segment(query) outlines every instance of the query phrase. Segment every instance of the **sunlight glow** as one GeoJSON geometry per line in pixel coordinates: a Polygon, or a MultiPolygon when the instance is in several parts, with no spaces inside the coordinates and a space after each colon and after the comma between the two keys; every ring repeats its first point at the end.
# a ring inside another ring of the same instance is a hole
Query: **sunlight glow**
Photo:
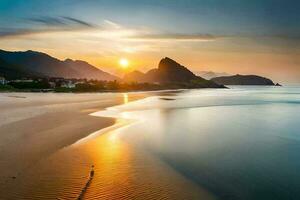
{"type": "Polygon", "coordinates": [[[127,69],[129,65],[129,61],[127,59],[123,58],[122,57],[119,61],[120,66],[124,69],[127,69]]]}

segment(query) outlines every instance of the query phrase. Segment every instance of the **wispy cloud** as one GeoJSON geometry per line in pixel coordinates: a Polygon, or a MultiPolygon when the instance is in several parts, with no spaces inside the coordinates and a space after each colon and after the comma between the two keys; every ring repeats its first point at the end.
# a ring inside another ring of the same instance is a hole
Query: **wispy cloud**
{"type": "Polygon", "coordinates": [[[70,17],[63,17],[64,19],[77,23],[79,25],[87,27],[94,27],[96,26],[92,24],[78,19],[70,17]]]}
{"type": "Polygon", "coordinates": [[[0,38],[8,37],[12,37],[17,36],[30,34],[31,31],[26,29],[22,29],[6,28],[0,28],[0,38]]]}
{"type": "Polygon", "coordinates": [[[42,17],[29,18],[25,19],[26,21],[30,23],[29,26],[31,28],[0,28],[0,38],[9,37],[13,37],[29,35],[44,33],[51,32],[70,31],[83,30],[87,29],[100,28],[97,26],[92,24],[76,18],[68,17],[64,16],[60,17],[50,17],[40,16],[42,17]]]}
{"type": "Polygon", "coordinates": [[[133,36],[129,36],[128,39],[139,40],[167,40],[186,41],[212,41],[222,37],[224,36],[217,36],[209,34],[200,34],[202,33],[196,34],[190,34],[172,33],[142,33],[133,36]]]}
{"type": "Polygon", "coordinates": [[[61,18],[49,17],[41,16],[43,17],[29,18],[24,19],[28,22],[32,22],[37,23],[42,25],[53,26],[63,26],[67,25],[66,22],[64,22],[61,18]]]}
{"type": "Polygon", "coordinates": [[[112,29],[120,29],[123,27],[121,25],[110,20],[104,20],[104,23],[105,27],[112,29]]]}
{"type": "Polygon", "coordinates": [[[76,18],[65,16],[57,17],[39,16],[41,17],[29,18],[28,17],[27,21],[38,23],[49,26],[58,27],[94,27],[96,26],[88,22],[76,18]]]}
{"type": "Polygon", "coordinates": [[[210,34],[198,33],[188,34],[190,33],[184,33],[164,32],[157,30],[150,29],[145,27],[130,27],[132,28],[125,27],[115,22],[108,20],[104,20],[101,25],[96,25],[76,18],[65,16],[58,17],[54,17],[40,16],[42,17],[27,18],[26,21],[30,23],[29,26],[31,28],[20,28],[0,29],[0,39],[6,37],[17,37],[29,35],[56,32],[72,31],[76,31],[83,30],[82,38],[86,38],[88,40],[99,41],[97,40],[105,39],[130,42],[149,42],[172,41],[183,41],[196,42],[213,41],[224,37],[226,36],[219,36],[210,34]]]}

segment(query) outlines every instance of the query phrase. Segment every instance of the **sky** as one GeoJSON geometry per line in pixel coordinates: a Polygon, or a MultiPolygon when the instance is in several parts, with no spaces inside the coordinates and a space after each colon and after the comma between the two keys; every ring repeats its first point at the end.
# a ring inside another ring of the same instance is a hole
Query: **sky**
{"type": "Polygon", "coordinates": [[[44,52],[63,60],[67,58],[85,60],[105,71],[119,75],[126,73],[119,65],[119,59],[127,59],[129,63],[128,71],[135,70],[146,71],[157,66],[160,59],[167,56],[186,66],[194,72],[205,71],[226,72],[232,74],[256,74],[269,77],[278,82],[291,84],[300,82],[300,1],[296,0],[179,0],[83,0],[57,0],[53,1],[33,0],[0,0],[0,49],[16,51],[32,50],[44,52]]]}

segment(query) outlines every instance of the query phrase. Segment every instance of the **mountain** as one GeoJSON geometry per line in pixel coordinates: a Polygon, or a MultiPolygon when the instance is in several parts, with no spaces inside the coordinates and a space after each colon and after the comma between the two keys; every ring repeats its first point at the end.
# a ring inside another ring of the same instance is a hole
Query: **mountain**
{"type": "Polygon", "coordinates": [[[140,82],[138,83],[148,82],[147,78],[145,74],[139,71],[135,70],[136,71],[133,71],[129,73],[125,74],[124,78],[122,79],[125,80],[127,82],[140,82]]]}
{"type": "Polygon", "coordinates": [[[181,65],[175,61],[167,57],[162,59],[159,63],[158,68],[152,69],[145,73],[137,71],[132,72],[125,75],[123,80],[127,82],[137,82],[158,83],[164,85],[171,85],[180,87],[195,88],[209,88],[207,87],[216,88],[221,88],[225,86],[223,86],[197,76],[185,67],[181,65]]]}
{"type": "Polygon", "coordinates": [[[95,67],[84,61],[79,60],[75,60],[67,59],[63,63],[71,69],[78,72],[79,73],[79,77],[78,78],[82,77],[86,77],[89,79],[109,80],[118,80],[119,78],[115,76],[101,70],[95,67]]]}
{"type": "Polygon", "coordinates": [[[230,76],[230,74],[224,72],[218,73],[220,72],[206,71],[197,71],[199,72],[195,72],[195,74],[208,80],[209,80],[216,77],[226,76],[230,76]]]}
{"type": "Polygon", "coordinates": [[[213,81],[216,83],[226,85],[275,85],[273,81],[267,78],[255,75],[235,75],[233,76],[227,76],[212,78],[211,81],[213,81]]]}
{"type": "Polygon", "coordinates": [[[153,78],[158,79],[155,81],[163,83],[172,82],[187,82],[192,80],[197,79],[197,76],[190,71],[185,67],[181,65],[175,61],[171,59],[166,57],[167,58],[162,59],[159,64],[157,69],[156,74],[153,78]]]}
{"type": "Polygon", "coordinates": [[[89,79],[110,80],[117,80],[118,78],[103,71],[93,66],[86,62],[82,61],[75,61],[68,59],[64,61],[59,60],[44,53],[32,51],[31,50],[23,52],[12,52],[0,50],[0,60],[6,64],[0,67],[0,71],[10,71],[10,77],[17,77],[21,76],[32,75],[42,77],[52,77],[75,78],[85,78],[89,79]]]}
{"type": "Polygon", "coordinates": [[[41,77],[41,75],[37,73],[35,73],[31,71],[24,70],[22,67],[8,63],[2,59],[0,57],[0,77],[4,77],[8,79],[15,79],[31,77],[41,77]]]}

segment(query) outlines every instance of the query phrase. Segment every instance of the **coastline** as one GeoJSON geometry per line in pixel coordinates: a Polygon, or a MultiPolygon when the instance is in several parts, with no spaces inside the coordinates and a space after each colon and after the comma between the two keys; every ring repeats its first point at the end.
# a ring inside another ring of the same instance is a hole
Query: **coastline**
{"type": "Polygon", "coordinates": [[[0,147],[2,160],[0,167],[2,172],[0,186],[0,198],[11,199],[25,197],[34,199],[42,194],[45,199],[60,198],[66,199],[71,198],[76,198],[86,183],[87,177],[91,166],[95,164],[95,177],[86,194],[88,199],[96,194],[108,199],[119,199],[121,195],[128,195],[127,199],[131,196],[123,192],[130,191],[136,197],[140,199],[149,199],[156,197],[171,199],[194,198],[215,199],[215,197],[204,189],[185,178],[159,159],[142,149],[137,148],[132,144],[114,140],[114,133],[127,127],[128,123],[117,119],[95,116],[91,116],[90,114],[103,109],[141,99],[156,94],[139,92],[141,93],[89,94],[63,94],[59,97],[55,94],[42,95],[36,94],[20,93],[0,95],[1,102],[0,107],[3,111],[0,118],[5,119],[0,125],[1,139],[0,147]],[[181,194],[175,191],[183,188],[185,192],[181,194]],[[143,188],[144,183],[150,188],[143,188]],[[11,117],[19,114],[17,118],[11,117]],[[111,184],[118,182],[121,184],[111,184]],[[144,174],[148,175],[142,178],[144,174]]]}
{"type": "Polygon", "coordinates": [[[107,108],[108,107],[124,103],[126,97],[127,102],[143,98],[149,94],[138,93],[126,94],[125,97],[123,93],[109,94],[53,94],[23,93],[0,93],[0,107],[1,111],[0,116],[0,155],[1,159],[0,166],[1,174],[0,191],[4,191],[6,181],[13,179],[18,179],[19,175],[23,174],[36,163],[48,157],[52,154],[69,145],[70,145],[93,132],[115,124],[115,119],[109,118],[99,118],[88,115],[89,113],[107,108]]]}

